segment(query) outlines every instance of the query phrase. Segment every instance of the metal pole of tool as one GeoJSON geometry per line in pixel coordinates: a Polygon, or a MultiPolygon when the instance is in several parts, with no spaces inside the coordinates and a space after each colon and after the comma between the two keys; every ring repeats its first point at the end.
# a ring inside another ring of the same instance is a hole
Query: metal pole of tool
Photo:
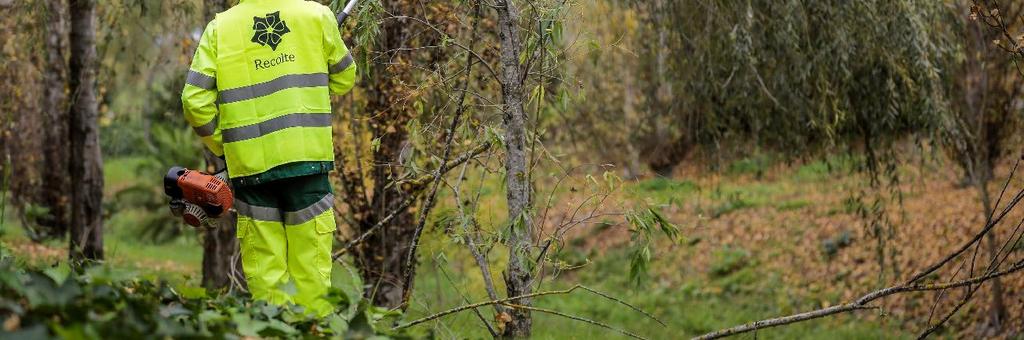
{"type": "Polygon", "coordinates": [[[358,1],[359,0],[350,0],[346,5],[342,11],[342,12],[338,14],[337,19],[340,28],[343,24],[346,19],[350,14],[355,7],[358,1]]]}

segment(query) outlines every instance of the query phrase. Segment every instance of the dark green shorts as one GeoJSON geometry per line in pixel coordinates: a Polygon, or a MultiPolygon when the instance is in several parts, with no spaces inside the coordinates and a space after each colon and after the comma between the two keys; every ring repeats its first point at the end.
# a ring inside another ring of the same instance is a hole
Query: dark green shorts
{"type": "Polygon", "coordinates": [[[275,208],[285,212],[293,212],[302,210],[319,202],[326,196],[333,193],[327,173],[311,175],[279,179],[257,185],[253,185],[236,187],[234,193],[237,199],[251,206],[275,208]]]}

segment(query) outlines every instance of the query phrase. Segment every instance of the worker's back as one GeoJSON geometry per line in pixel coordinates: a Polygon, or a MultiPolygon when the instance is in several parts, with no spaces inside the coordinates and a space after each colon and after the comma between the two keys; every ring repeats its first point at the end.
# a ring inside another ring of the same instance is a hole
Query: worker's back
{"type": "Polygon", "coordinates": [[[191,66],[182,95],[185,118],[213,153],[225,156],[229,175],[233,183],[240,250],[249,290],[254,298],[276,304],[297,303],[319,316],[326,316],[335,306],[324,298],[330,284],[332,263],[331,252],[336,226],[333,211],[334,198],[328,174],[334,159],[332,136],[330,94],[343,94],[353,87],[356,69],[342,41],[335,16],[329,9],[315,2],[299,0],[242,0],[240,4],[217,16],[204,31],[191,66]],[[279,289],[290,284],[295,289],[292,293],[279,289]]]}
{"type": "MultiPolygon", "coordinates": [[[[208,26],[193,64],[193,72],[200,75],[190,74],[189,84],[201,89],[212,90],[203,81],[215,83],[215,97],[206,97],[206,101],[215,100],[218,116],[213,121],[217,130],[212,139],[220,139],[231,178],[244,184],[256,184],[279,178],[309,174],[313,167],[326,167],[322,163],[333,161],[330,94],[348,91],[354,80],[354,68],[347,50],[342,43],[334,15],[328,8],[315,2],[299,0],[245,0],[219,15],[208,26]],[[297,174],[295,169],[262,177],[256,176],[292,163],[303,163],[297,174]]],[[[190,94],[188,85],[185,90],[186,118],[190,100],[203,94],[190,94]]],[[[203,119],[191,119],[199,132],[203,119]]]]}

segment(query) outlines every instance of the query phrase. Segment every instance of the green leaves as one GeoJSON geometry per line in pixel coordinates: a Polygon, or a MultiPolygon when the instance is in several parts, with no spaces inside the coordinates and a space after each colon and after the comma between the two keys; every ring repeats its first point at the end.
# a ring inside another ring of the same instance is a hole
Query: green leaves
{"type": "Polygon", "coordinates": [[[630,226],[632,249],[630,253],[630,279],[633,283],[639,285],[645,281],[652,255],[651,248],[658,231],[674,243],[681,242],[680,230],[676,225],[669,221],[659,212],[653,208],[647,208],[638,212],[632,211],[625,213],[625,217],[630,226]]]}
{"type": "Polygon", "coordinates": [[[71,273],[71,269],[67,262],[62,262],[56,266],[45,269],[43,272],[45,274],[58,284],[63,284],[68,277],[71,273]]]}
{"type": "MultiPolygon", "coordinates": [[[[130,272],[115,270],[105,266],[92,267],[80,275],[64,264],[38,270],[17,268],[9,260],[0,260],[0,316],[17,320],[4,322],[14,329],[6,329],[26,339],[57,337],[71,339],[124,338],[236,338],[240,337],[263,338],[325,337],[346,338],[372,338],[380,336],[377,323],[392,323],[401,313],[373,307],[362,297],[362,283],[357,274],[348,270],[351,278],[345,281],[343,269],[337,267],[338,278],[332,278],[333,287],[327,299],[336,305],[337,311],[320,320],[309,316],[303,307],[293,305],[279,306],[260,301],[253,301],[233,294],[209,296],[204,288],[183,285],[169,286],[165,283],[140,279],[130,272]]],[[[388,329],[388,335],[403,336],[388,329]]]]}
{"type": "Polygon", "coordinates": [[[175,290],[178,294],[184,298],[189,299],[199,299],[208,297],[205,288],[193,286],[182,284],[179,285],[175,286],[175,290]]]}
{"type": "Polygon", "coordinates": [[[647,211],[653,219],[653,223],[657,225],[664,235],[675,242],[681,241],[678,227],[669,221],[658,211],[649,207],[647,211]]]}
{"type": "Polygon", "coordinates": [[[237,314],[232,317],[232,320],[237,328],[238,333],[243,336],[258,337],[260,336],[259,332],[268,327],[268,323],[263,321],[253,320],[251,316],[246,314],[237,314]]]}

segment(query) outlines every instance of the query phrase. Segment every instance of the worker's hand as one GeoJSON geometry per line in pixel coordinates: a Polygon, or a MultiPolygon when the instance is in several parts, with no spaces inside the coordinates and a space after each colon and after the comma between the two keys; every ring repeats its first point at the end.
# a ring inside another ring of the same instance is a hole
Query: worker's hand
{"type": "Polygon", "coordinates": [[[185,202],[181,199],[172,199],[169,203],[169,207],[171,212],[173,216],[178,216],[179,218],[183,214],[185,206],[185,202]]]}
{"type": "Polygon", "coordinates": [[[227,171],[228,170],[224,169],[219,172],[212,174],[216,177],[222,181],[227,184],[230,184],[227,171]]]}

